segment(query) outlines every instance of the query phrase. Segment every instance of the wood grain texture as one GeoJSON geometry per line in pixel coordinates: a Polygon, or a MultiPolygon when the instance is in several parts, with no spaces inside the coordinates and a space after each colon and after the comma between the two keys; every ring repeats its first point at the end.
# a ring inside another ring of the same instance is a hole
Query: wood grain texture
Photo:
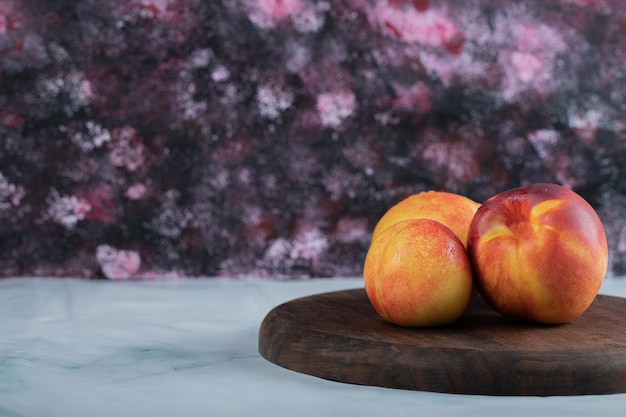
{"type": "Polygon", "coordinates": [[[383,321],[372,308],[363,288],[315,295],[290,301],[271,310],[263,320],[259,333],[259,352],[267,360],[287,369],[331,380],[349,383],[414,390],[453,393],[499,395],[528,395],[545,396],[622,393],[626,391],[626,299],[599,295],[590,308],[581,316],[569,323],[561,325],[542,325],[512,321],[496,313],[479,297],[475,297],[461,319],[451,327],[431,329],[403,328],[383,321]]]}

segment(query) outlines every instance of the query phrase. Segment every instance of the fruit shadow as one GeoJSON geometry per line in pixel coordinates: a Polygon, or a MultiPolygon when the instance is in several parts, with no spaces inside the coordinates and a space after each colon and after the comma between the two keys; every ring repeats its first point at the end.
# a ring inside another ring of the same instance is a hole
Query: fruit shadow
{"type": "Polygon", "coordinates": [[[514,330],[516,331],[528,329],[551,329],[561,327],[567,324],[549,324],[539,323],[527,320],[518,319],[507,317],[493,309],[480,294],[473,297],[464,313],[450,328],[455,330],[473,328],[496,328],[506,330],[514,330]]]}

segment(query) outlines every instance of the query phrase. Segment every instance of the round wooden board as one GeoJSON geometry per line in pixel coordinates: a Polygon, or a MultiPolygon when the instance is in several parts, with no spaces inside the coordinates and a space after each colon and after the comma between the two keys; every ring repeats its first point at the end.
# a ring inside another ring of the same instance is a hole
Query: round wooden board
{"type": "Polygon", "coordinates": [[[266,360],[291,370],[339,382],[414,390],[453,393],[497,395],[532,395],[541,396],[626,393],[626,299],[599,295],[585,314],[564,325],[542,325],[511,321],[496,313],[479,296],[474,298],[464,315],[451,327],[430,329],[404,328],[383,321],[372,307],[363,288],[315,295],[290,301],[271,310],[263,320],[259,333],[259,352],[266,360]]]}

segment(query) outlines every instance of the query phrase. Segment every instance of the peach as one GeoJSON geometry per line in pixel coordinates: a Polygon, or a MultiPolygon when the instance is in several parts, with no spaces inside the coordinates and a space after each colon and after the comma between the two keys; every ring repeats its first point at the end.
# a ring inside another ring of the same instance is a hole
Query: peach
{"type": "Polygon", "coordinates": [[[379,315],[388,322],[407,327],[421,327],[444,326],[452,323],[460,317],[468,305],[473,287],[471,265],[466,249],[460,240],[449,228],[438,222],[427,219],[411,219],[398,222],[386,228],[372,242],[366,256],[363,270],[365,289],[371,304],[379,315]]]}
{"type": "Polygon", "coordinates": [[[469,225],[480,204],[462,195],[440,191],[430,190],[411,195],[390,208],[379,220],[372,234],[372,240],[388,227],[400,221],[411,219],[428,219],[437,221],[450,228],[462,242],[465,247],[469,225]]]}
{"type": "Polygon", "coordinates": [[[565,187],[555,184],[532,184],[503,192],[487,200],[478,210],[470,226],[468,236],[468,251],[474,270],[475,285],[488,303],[503,315],[518,319],[555,324],[568,322],[582,314],[593,302],[603,282],[608,266],[608,251],[606,234],[599,216],[589,203],[576,193],[565,187]]]}

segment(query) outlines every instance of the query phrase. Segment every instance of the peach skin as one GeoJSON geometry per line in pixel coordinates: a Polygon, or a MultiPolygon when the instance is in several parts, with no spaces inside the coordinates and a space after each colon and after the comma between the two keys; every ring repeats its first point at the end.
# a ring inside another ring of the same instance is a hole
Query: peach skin
{"type": "Polygon", "coordinates": [[[608,251],[606,234],[600,219],[591,205],[578,194],[565,187],[555,184],[532,184],[503,192],[487,200],[478,210],[470,226],[468,236],[468,250],[474,270],[475,285],[488,303],[503,315],[518,319],[555,324],[568,322],[581,314],[590,306],[598,292],[603,281],[608,267],[608,251]]]}
{"type": "Polygon", "coordinates": [[[400,221],[410,219],[428,219],[438,221],[452,230],[462,242],[465,247],[469,225],[480,204],[462,195],[447,192],[430,190],[414,194],[402,200],[390,208],[379,220],[372,234],[372,240],[388,227],[400,221]]]}
{"type": "Polygon", "coordinates": [[[473,288],[471,264],[466,249],[460,240],[449,228],[438,222],[427,219],[410,219],[398,222],[385,229],[373,240],[366,256],[364,267],[364,277],[365,289],[372,306],[384,320],[401,326],[414,327],[428,327],[449,325],[458,319],[466,308],[471,297],[473,288]]]}

